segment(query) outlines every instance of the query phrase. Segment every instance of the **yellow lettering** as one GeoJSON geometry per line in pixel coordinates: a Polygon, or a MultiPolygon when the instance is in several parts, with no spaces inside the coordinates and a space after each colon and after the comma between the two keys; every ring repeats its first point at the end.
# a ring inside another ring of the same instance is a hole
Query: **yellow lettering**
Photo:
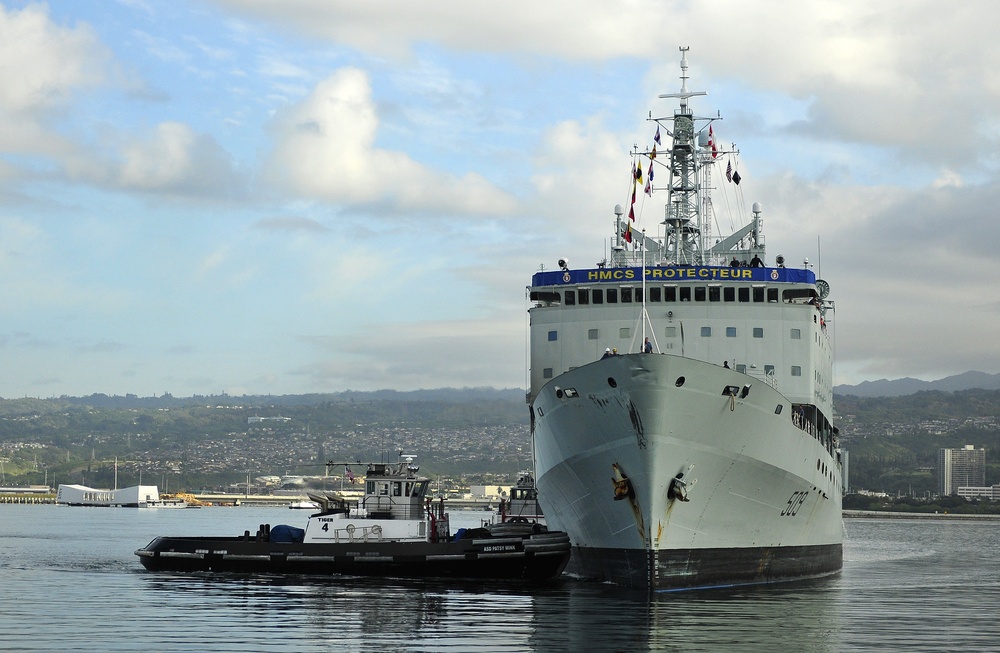
{"type": "Polygon", "coordinates": [[[625,276],[628,279],[634,279],[635,275],[634,270],[630,269],[626,271],[625,276]]]}
{"type": "Polygon", "coordinates": [[[698,276],[702,278],[706,278],[709,276],[708,271],[708,270],[704,268],[700,268],[696,271],[698,272],[698,276]]]}
{"type": "Polygon", "coordinates": [[[673,278],[675,275],[675,269],[671,268],[664,270],[664,278],[673,278]]]}

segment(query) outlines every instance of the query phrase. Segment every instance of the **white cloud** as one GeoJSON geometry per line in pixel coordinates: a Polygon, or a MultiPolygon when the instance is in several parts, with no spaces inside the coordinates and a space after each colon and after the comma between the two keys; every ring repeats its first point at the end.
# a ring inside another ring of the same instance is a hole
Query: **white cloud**
{"type": "Polygon", "coordinates": [[[71,149],[66,139],[51,126],[52,121],[69,107],[76,93],[102,85],[106,80],[106,69],[110,55],[89,26],[83,24],[70,28],[58,26],[51,21],[44,6],[30,5],[20,10],[9,10],[0,4],[0,152],[27,154],[59,155],[71,149]]]}
{"type": "Polygon", "coordinates": [[[117,173],[117,183],[126,188],[139,190],[176,191],[217,196],[224,198],[235,192],[238,184],[228,153],[209,135],[195,133],[191,127],[177,122],[165,122],[157,126],[151,137],[143,141],[133,140],[121,149],[122,162],[117,173]]]}
{"type": "Polygon", "coordinates": [[[467,173],[460,177],[433,170],[415,161],[404,152],[378,148],[375,144],[379,121],[366,72],[355,68],[342,68],[318,84],[307,98],[300,103],[279,112],[272,127],[276,145],[267,166],[265,178],[294,193],[327,201],[354,204],[383,203],[400,210],[493,214],[509,212],[514,206],[513,200],[476,173],[467,173]]]}

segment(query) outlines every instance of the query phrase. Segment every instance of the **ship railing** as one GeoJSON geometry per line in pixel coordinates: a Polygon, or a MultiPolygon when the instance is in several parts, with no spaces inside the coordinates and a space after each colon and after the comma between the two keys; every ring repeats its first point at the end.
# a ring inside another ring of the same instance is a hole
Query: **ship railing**
{"type": "Polygon", "coordinates": [[[334,534],[336,542],[358,542],[381,541],[383,530],[381,526],[377,524],[370,526],[357,527],[355,524],[349,524],[345,528],[339,529],[335,529],[334,534]]]}
{"type": "Polygon", "coordinates": [[[774,389],[778,389],[778,385],[776,377],[773,371],[769,369],[763,370],[752,368],[747,368],[745,373],[750,376],[762,381],[774,389]]]}

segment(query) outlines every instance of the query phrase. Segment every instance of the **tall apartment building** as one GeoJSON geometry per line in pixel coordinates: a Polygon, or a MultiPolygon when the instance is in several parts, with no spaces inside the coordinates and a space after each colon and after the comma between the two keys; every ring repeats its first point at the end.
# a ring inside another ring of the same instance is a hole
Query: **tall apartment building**
{"type": "Polygon", "coordinates": [[[974,445],[966,445],[961,449],[939,449],[937,466],[938,476],[938,490],[940,495],[959,495],[958,487],[985,486],[986,451],[982,448],[976,449],[974,445]]]}

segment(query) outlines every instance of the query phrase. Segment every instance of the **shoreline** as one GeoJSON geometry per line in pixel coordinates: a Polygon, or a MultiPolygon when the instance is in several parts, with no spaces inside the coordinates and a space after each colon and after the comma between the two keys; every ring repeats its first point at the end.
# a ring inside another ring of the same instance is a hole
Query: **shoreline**
{"type": "Polygon", "coordinates": [[[1000,514],[973,514],[939,513],[896,512],[884,511],[858,510],[845,510],[842,511],[842,518],[895,519],[927,519],[950,520],[987,521],[1000,521],[1000,514]]]}

